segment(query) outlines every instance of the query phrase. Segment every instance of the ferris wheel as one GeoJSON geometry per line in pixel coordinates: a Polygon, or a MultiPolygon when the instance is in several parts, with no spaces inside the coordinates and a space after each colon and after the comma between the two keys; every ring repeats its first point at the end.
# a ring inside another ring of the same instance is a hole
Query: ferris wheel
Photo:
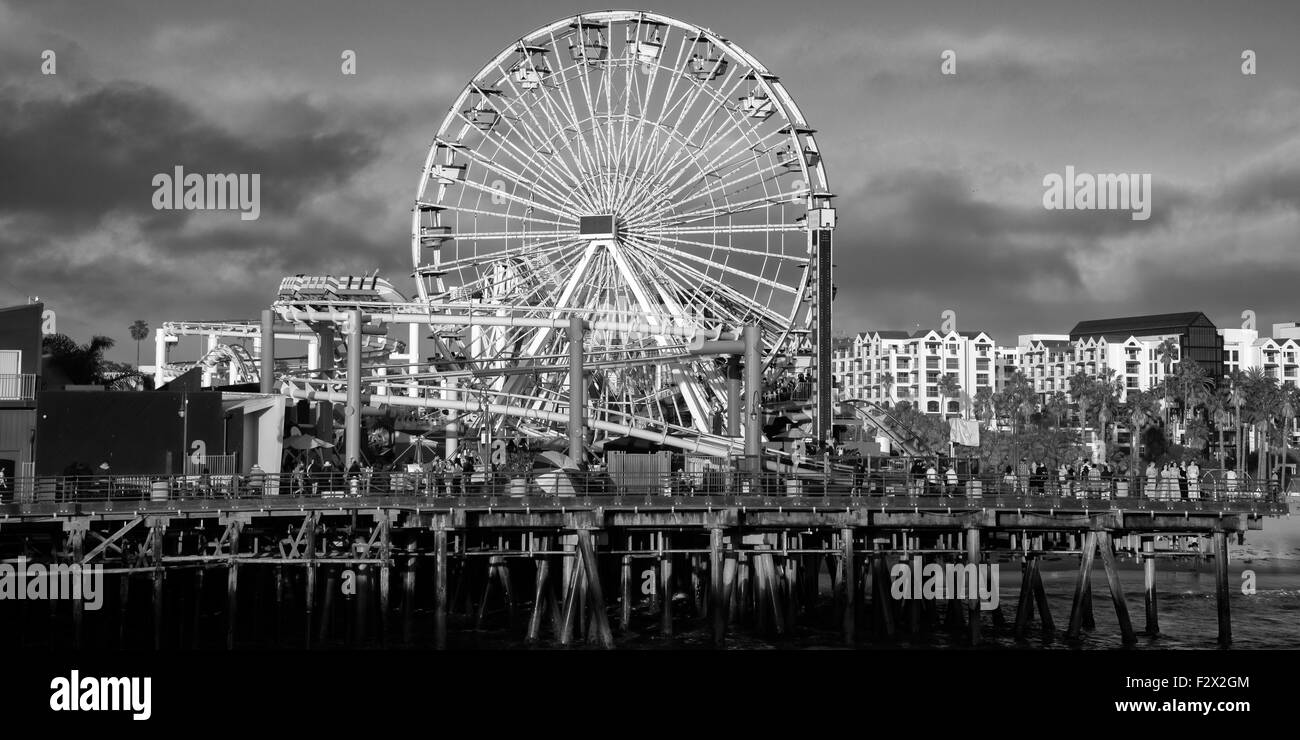
{"type": "MultiPolygon", "coordinates": [[[[542,27],[505,48],[467,83],[438,129],[422,172],[413,213],[411,248],[419,299],[435,312],[440,304],[469,305],[485,315],[559,318],[576,314],[589,321],[624,322],[631,329],[589,333],[584,340],[585,363],[592,369],[589,402],[598,416],[709,432],[726,408],[725,373],[722,363],[685,356],[686,337],[694,330],[711,335],[756,324],[768,349],[787,346],[807,332],[813,251],[806,217],[820,200],[830,197],[815,135],[776,76],[736,45],[708,30],[664,16],[638,11],[604,11],[567,18],[542,27]]],[[[456,360],[477,391],[540,407],[567,403],[567,379],[562,371],[544,372],[570,353],[566,332],[537,326],[497,324],[434,334],[440,354],[456,360]]]]}

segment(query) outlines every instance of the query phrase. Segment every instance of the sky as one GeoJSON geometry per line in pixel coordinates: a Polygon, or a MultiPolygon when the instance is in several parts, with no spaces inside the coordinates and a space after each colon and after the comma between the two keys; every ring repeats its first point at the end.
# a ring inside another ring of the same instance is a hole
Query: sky
{"type": "MultiPolygon", "coordinates": [[[[746,49],[779,76],[816,131],[838,211],[836,333],[937,326],[943,309],[953,309],[961,330],[984,330],[1008,345],[1022,332],[1066,332],[1081,319],[1202,310],[1220,326],[1238,327],[1243,309],[1255,310],[1260,326],[1300,319],[1300,12],[1294,2],[1091,1],[730,2],[664,0],[640,6],[710,28],[746,49]],[[1046,210],[1043,178],[1070,165],[1080,172],[1151,174],[1151,218],[1137,222],[1125,211],[1046,210]],[[956,75],[940,74],[943,51],[955,52],[956,75]],[[1256,75],[1242,75],[1242,51],[1255,52],[1256,75]]],[[[283,275],[381,273],[410,295],[409,214],[428,146],[460,88],[498,51],[542,24],[595,7],[569,2],[240,2],[23,2],[0,0],[0,306],[38,296],[58,313],[59,329],[81,341],[100,333],[119,340],[109,358],[134,362],[129,323],[252,318],[271,301],[283,275]],[[182,163],[191,172],[260,172],[262,217],[247,222],[230,212],[159,211],[152,207],[153,177],[182,163]],[[357,52],[357,75],[339,73],[343,49],[357,52]],[[41,75],[42,52],[55,51],[57,74],[41,75]]]]}

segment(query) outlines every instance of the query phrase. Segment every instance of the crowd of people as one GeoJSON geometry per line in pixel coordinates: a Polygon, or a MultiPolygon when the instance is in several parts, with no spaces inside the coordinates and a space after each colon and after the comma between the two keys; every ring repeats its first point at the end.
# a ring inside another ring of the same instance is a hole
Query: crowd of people
{"type": "MultiPolygon", "coordinates": [[[[1142,483],[1144,495],[1149,498],[1174,499],[1195,499],[1201,497],[1201,472],[1196,460],[1185,461],[1169,462],[1157,469],[1154,461],[1150,462],[1146,468],[1142,483]]],[[[1230,482],[1231,492],[1236,492],[1236,471],[1231,469],[1225,473],[1225,480],[1230,482]]]]}

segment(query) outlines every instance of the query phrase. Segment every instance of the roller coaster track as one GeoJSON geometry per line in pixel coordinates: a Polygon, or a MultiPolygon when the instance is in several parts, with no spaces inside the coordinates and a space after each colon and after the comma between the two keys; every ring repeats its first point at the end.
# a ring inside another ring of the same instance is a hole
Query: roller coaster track
{"type": "Polygon", "coordinates": [[[894,445],[898,446],[907,456],[924,456],[934,454],[934,450],[909,426],[905,424],[887,409],[871,401],[860,399],[850,399],[840,402],[845,406],[852,409],[859,420],[875,428],[894,445]]]}

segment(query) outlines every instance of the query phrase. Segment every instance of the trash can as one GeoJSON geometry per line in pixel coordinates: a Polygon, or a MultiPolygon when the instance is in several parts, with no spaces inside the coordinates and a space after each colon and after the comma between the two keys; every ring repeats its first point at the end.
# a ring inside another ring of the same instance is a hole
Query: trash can
{"type": "Polygon", "coordinates": [[[169,492],[170,488],[167,480],[164,479],[152,481],[150,485],[150,501],[167,501],[169,498],[169,492]]]}

